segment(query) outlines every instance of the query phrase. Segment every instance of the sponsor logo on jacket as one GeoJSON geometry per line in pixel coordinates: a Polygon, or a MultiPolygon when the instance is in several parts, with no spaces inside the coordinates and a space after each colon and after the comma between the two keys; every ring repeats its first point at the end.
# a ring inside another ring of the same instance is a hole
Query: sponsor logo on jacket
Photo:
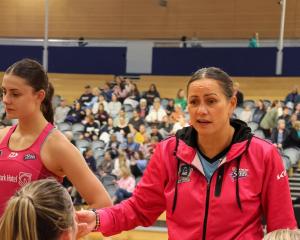
{"type": "Polygon", "coordinates": [[[181,165],[180,163],[178,174],[179,175],[178,179],[178,183],[190,182],[191,181],[190,178],[191,174],[193,170],[193,169],[190,165],[183,163],[181,165]]]}
{"type": "Polygon", "coordinates": [[[36,159],[36,155],[32,153],[30,153],[25,155],[24,156],[24,160],[35,160],[36,159]]]}
{"type": "Polygon", "coordinates": [[[237,168],[235,167],[233,167],[231,173],[229,174],[234,182],[237,178],[237,177],[240,178],[244,178],[248,176],[248,172],[249,170],[245,168],[240,168],[238,172],[237,173],[237,168]]]}
{"type": "Polygon", "coordinates": [[[22,186],[26,185],[26,184],[31,182],[31,180],[32,174],[30,173],[20,172],[19,175],[19,180],[18,182],[20,186],[22,186]]]}
{"type": "Polygon", "coordinates": [[[18,153],[16,152],[11,152],[8,157],[9,158],[16,158],[18,155],[18,153]]]}

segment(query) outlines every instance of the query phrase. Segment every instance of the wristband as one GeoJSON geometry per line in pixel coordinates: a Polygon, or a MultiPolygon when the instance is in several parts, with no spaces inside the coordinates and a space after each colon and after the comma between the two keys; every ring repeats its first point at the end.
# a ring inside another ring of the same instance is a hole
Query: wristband
{"type": "Polygon", "coordinates": [[[92,230],[93,232],[98,231],[98,229],[100,226],[100,218],[99,214],[98,214],[96,209],[91,209],[92,212],[94,212],[96,219],[96,223],[94,229],[92,230]]]}

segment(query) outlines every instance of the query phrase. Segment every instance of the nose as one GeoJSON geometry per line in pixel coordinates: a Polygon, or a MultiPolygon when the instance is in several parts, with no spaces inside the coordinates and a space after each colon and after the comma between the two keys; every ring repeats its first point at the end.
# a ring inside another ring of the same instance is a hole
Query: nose
{"type": "Polygon", "coordinates": [[[4,104],[9,104],[11,101],[8,95],[9,94],[3,94],[3,95],[2,99],[4,104]]]}
{"type": "Polygon", "coordinates": [[[204,104],[200,104],[197,109],[197,113],[200,114],[207,114],[208,112],[206,106],[204,104]]]}

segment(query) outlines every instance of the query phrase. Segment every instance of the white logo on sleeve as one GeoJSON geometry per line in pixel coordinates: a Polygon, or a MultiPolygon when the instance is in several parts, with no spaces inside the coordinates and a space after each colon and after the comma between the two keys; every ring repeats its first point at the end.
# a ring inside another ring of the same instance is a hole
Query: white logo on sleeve
{"type": "Polygon", "coordinates": [[[18,155],[18,153],[16,152],[11,152],[8,157],[9,158],[16,158],[18,155]]]}
{"type": "Polygon", "coordinates": [[[31,182],[31,179],[32,175],[33,174],[29,173],[20,172],[19,175],[19,185],[22,186],[26,185],[27,183],[31,182]]]}
{"type": "Polygon", "coordinates": [[[277,176],[277,180],[281,180],[280,179],[285,177],[287,175],[286,170],[284,170],[279,174],[277,176]]]}

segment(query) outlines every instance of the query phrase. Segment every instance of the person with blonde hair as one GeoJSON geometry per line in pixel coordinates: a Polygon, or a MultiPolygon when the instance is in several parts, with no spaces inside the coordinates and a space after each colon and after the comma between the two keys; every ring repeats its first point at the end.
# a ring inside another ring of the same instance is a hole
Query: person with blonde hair
{"type": "Polygon", "coordinates": [[[38,180],[28,184],[19,190],[10,198],[0,221],[0,233],[1,239],[10,240],[51,240],[58,239],[71,240],[76,239],[76,234],[78,233],[77,224],[75,218],[75,213],[70,195],[68,193],[64,187],[53,178],[38,180]]]}
{"type": "Polygon", "coordinates": [[[269,233],[262,239],[265,240],[299,240],[300,238],[300,233],[299,229],[292,230],[288,229],[280,229],[269,233]]]}

